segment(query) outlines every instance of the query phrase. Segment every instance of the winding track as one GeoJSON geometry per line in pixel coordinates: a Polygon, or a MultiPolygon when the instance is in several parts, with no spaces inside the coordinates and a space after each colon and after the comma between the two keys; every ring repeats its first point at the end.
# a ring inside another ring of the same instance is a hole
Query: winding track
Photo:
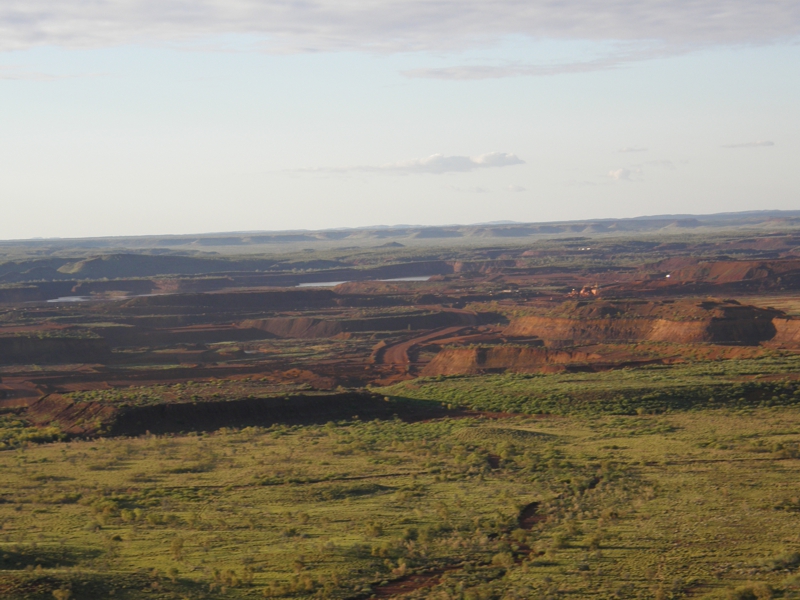
{"type": "Polygon", "coordinates": [[[450,337],[455,335],[462,330],[472,328],[473,326],[460,325],[451,327],[440,328],[426,333],[423,335],[411,338],[385,347],[382,353],[376,355],[376,364],[409,365],[411,362],[409,354],[412,349],[416,346],[435,339],[445,337],[450,337]]]}

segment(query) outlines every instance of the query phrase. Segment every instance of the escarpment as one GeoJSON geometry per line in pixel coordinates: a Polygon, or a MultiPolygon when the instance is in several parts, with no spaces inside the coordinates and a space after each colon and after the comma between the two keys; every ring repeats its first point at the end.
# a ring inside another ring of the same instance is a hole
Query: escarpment
{"type": "MultiPolygon", "coordinates": [[[[709,301],[698,303],[691,307],[684,303],[673,308],[673,303],[623,304],[617,308],[611,303],[603,303],[607,309],[603,317],[597,317],[598,306],[577,307],[571,316],[525,316],[514,319],[502,333],[509,337],[539,337],[547,342],[594,343],[652,341],[681,343],[716,343],[754,345],[773,339],[777,331],[774,321],[784,316],[778,311],[740,305],[734,301],[722,302],[709,301]]],[[[784,330],[791,328],[783,325],[784,330]]]]}
{"type": "Polygon", "coordinates": [[[500,334],[503,345],[445,347],[420,371],[423,376],[487,373],[496,372],[546,372],[564,370],[593,370],[679,361],[689,345],[730,354],[735,346],[752,348],[764,344],[775,347],[800,348],[800,319],[790,319],[781,311],[742,305],[735,301],[668,302],[618,301],[568,302],[542,315],[531,315],[515,318],[500,334]],[[627,346],[641,342],[666,342],[672,346],[651,346],[636,350],[627,346]],[[542,340],[545,347],[530,346],[530,340],[542,340]]]}

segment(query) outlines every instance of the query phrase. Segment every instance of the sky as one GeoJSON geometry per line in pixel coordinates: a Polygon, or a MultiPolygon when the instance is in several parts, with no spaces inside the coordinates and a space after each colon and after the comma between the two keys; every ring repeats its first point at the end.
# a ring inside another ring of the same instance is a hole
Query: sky
{"type": "Polygon", "coordinates": [[[773,209],[800,210],[800,2],[793,0],[493,0],[91,0],[0,0],[0,239],[162,234],[352,227],[403,224],[463,224],[506,220],[523,222],[773,209]]]}

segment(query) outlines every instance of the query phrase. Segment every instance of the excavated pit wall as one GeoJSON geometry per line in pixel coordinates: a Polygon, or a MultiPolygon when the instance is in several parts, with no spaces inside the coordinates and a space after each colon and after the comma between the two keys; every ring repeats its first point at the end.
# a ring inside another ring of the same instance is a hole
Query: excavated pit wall
{"type": "Polygon", "coordinates": [[[624,342],[629,341],[658,341],[680,343],[727,343],[753,345],[773,339],[777,332],[773,313],[766,311],[754,312],[727,318],[714,317],[695,320],[675,321],[666,319],[626,318],[582,319],[529,316],[515,319],[502,333],[510,337],[539,337],[545,340],[569,340],[582,343],[624,342]]]}

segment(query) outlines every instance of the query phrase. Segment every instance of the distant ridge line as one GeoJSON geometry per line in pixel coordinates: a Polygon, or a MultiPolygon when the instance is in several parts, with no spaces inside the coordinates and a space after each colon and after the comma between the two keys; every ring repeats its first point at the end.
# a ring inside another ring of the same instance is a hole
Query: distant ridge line
{"type": "MultiPolygon", "coordinates": [[[[166,234],[69,238],[35,238],[0,240],[0,245],[56,245],[90,247],[93,242],[100,249],[107,249],[116,243],[123,247],[125,243],[151,241],[158,247],[172,244],[157,244],[158,241],[222,240],[220,245],[228,245],[220,238],[229,238],[229,242],[235,243],[235,239],[248,240],[246,244],[327,241],[346,238],[340,234],[374,232],[383,234],[404,232],[412,236],[417,232],[421,238],[435,239],[437,235],[429,235],[437,231],[448,232],[459,230],[467,232],[478,229],[493,228],[500,232],[516,228],[527,228],[570,227],[598,225],[671,221],[695,221],[701,226],[720,226],[762,222],[774,219],[800,219],[800,210],[758,210],[754,211],[727,212],[706,214],[665,214],[618,218],[593,218],[569,220],[529,222],[504,220],[469,224],[413,225],[407,224],[330,228],[326,229],[260,230],[198,233],[194,234],[166,234]],[[251,238],[266,238],[257,240],[251,238]]],[[[521,232],[518,236],[510,235],[498,237],[528,237],[521,232]]],[[[380,240],[388,236],[375,235],[380,240]]],[[[548,234],[544,231],[540,231],[543,236],[548,234]]],[[[448,235],[441,237],[459,237],[448,235]]]]}

